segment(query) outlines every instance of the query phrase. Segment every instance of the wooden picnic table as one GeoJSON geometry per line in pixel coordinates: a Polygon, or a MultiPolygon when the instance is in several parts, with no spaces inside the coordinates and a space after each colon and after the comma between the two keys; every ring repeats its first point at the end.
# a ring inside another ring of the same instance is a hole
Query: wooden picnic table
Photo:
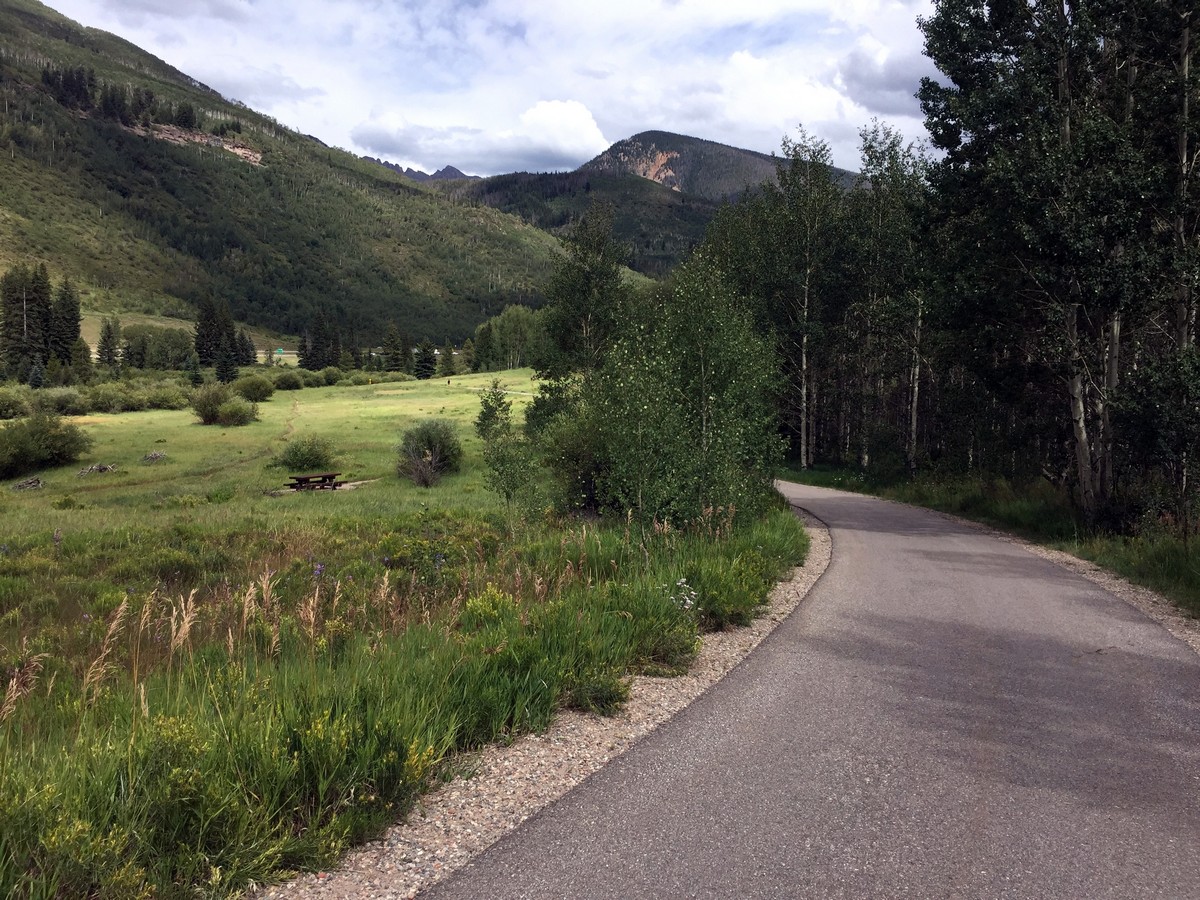
{"type": "Polygon", "coordinates": [[[290,483],[288,487],[295,491],[312,490],[331,490],[341,486],[346,482],[336,480],[340,473],[322,473],[303,475],[289,475],[290,483]]]}

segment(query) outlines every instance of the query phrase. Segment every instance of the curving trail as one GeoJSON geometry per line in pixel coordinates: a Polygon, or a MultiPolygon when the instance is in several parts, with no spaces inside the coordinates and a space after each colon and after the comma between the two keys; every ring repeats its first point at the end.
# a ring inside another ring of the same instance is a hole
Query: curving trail
{"type": "Polygon", "coordinates": [[[834,560],[805,603],[729,676],[658,731],[425,895],[437,898],[1132,897],[1200,898],[1200,657],[1156,624],[1102,589],[1012,544],[924,511],[859,495],[785,484],[784,494],[831,526],[834,560]]]}

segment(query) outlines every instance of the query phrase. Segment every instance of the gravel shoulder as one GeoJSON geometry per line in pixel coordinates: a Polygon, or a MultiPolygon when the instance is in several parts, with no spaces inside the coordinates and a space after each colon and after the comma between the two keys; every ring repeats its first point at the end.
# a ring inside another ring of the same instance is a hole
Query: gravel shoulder
{"type": "Polygon", "coordinates": [[[828,530],[815,517],[801,513],[811,540],[807,561],[774,589],[762,614],[749,627],[704,635],[701,649],[688,674],[674,678],[634,677],[629,700],[617,716],[605,717],[573,711],[561,712],[546,733],[523,736],[509,745],[495,745],[459,762],[467,777],[458,777],[423,798],[404,822],[391,827],[381,839],[349,853],[335,871],[307,874],[251,895],[261,900],[345,898],[349,900],[411,898],[459,868],[544,807],[551,804],[697,698],[745,658],[801,602],[829,564],[832,549],[828,530]]]}

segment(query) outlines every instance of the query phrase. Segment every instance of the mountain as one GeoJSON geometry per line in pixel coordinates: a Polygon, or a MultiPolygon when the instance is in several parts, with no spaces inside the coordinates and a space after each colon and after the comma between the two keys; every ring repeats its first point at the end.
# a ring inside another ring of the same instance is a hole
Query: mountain
{"type": "MultiPolygon", "coordinates": [[[[647,131],[618,142],[580,168],[581,172],[615,175],[635,175],[654,181],[671,189],[715,201],[736,198],[748,188],[775,179],[778,157],[698,138],[660,131],[647,131]]],[[[846,186],[852,182],[854,174],[844,170],[837,170],[846,186]]]]}
{"type": "Polygon", "coordinates": [[[193,318],[196,304],[205,297],[228,301],[237,320],[292,334],[306,328],[318,307],[369,339],[393,320],[414,337],[461,338],[510,301],[536,305],[559,248],[552,236],[500,211],[453,202],[435,188],[304,135],[237,103],[118,37],[78,25],[34,0],[0,2],[0,154],[6,157],[0,185],[0,272],[18,263],[46,263],[55,279],[68,275],[77,283],[87,310],[193,318]]]}
{"type": "Polygon", "coordinates": [[[706,228],[720,205],[703,197],[681,193],[647,179],[629,174],[609,174],[581,170],[563,173],[513,173],[474,181],[448,183],[441,189],[455,201],[485,205],[520,217],[528,223],[558,235],[584,215],[594,201],[608,201],[614,208],[614,236],[629,248],[628,267],[652,277],[663,276],[702,240],[706,228]]]}
{"type": "Polygon", "coordinates": [[[469,176],[452,166],[448,165],[436,171],[432,175],[420,170],[413,169],[409,167],[402,167],[394,163],[372,157],[363,158],[399,173],[413,181],[422,182],[442,180],[478,180],[480,176],[469,176]]]}

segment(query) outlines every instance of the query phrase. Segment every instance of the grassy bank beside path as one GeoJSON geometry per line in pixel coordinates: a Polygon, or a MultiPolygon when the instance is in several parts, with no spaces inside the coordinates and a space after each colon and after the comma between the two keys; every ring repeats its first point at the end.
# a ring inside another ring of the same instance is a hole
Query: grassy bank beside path
{"type": "MultiPolygon", "coordinates": [[[[0,692],[0,897],[225,897],[298,870],[328,866],[341,852],[400,818],[424,789],[455,772],[458,753],[545,726],[562,706],[608,713],[622,704],[630,675],[686,671],[701,631],[747,623],[775,581],[803,558],[808,541],[797,519],[782,506],[756,522],[717,509],[684,529],[558,518],[543,509],[516,516],[484,486],[480,449],[471,426],[487,376],[280,392],[260,405],[260,422],[240,428],[201,427],[190,412],[155,411],[88,417],[80,423],[97,439],[88,459],[42,474],[43,490],[0,493],[0,692]],[[430,416],[451,421],[465,446],[464,470],[425,490],[397,477],[395,448],[405,427],[430,416]],[[334,469],[358,487],[334,492],[280,493],[288,472],[272,465],[287,441],[302,433],[325,436],[336,450],[334,469]],[[114,473],[76,474],[95,461],[118,466],[114,473]]],[[[530,385],[528,372],[502,375],[519,406],[530,385]]]]}

